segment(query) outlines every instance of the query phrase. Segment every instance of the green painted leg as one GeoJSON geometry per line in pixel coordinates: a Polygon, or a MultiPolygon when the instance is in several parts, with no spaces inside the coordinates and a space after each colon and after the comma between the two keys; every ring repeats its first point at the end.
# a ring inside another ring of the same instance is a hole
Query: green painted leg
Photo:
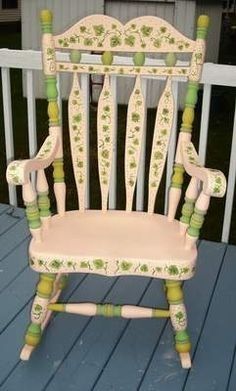
{"type": "Polygon", "coordinates": [[[171,322],[175,332],[175,350],[180,354],[181,363],[183,368],[190,368],[191,364],[190,353],[191,345],[189,336],[187,332],[187,318],[186,309],[184,303],[183,292],[180,280],[178,281],[166,280],[166,294],[169,305],[170,314],[171,322]]]}
{"type": "Polygon", "coordinates": [[[33,302],[31,310],[31,322],[28,327],[26,332],[25,339],[25,344],[21,352],[20,358],[23,360],[28,360],[32,352],[39,344],[41,340],[43,330],[44,330],[48,323],[52,313],[47,309],[48,303],[55,303],[65,285],[66,281],[66,275],[47,274],[41,273],[39,279],[36,289],[36,295],[33,302]]]}

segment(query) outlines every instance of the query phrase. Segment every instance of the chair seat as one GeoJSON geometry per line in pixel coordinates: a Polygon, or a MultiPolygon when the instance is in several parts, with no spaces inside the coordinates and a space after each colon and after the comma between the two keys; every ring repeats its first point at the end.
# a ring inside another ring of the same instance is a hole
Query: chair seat
{"type": "Polygon", "coordinates": [[[51,218],[50,228],[44,231],[42,242],[38,243],[33,239],[30,244],[30,264],[33,269],[39,272],[62,273],[82,272],[89,273],[94,273],[111,276],[120,275],[142,275],[161,278],[184,280],[190,278],[194,273],[197,254],[196,247],[190,250],[184,248],[184,236],[180,235],[178,221],[169,222],[166,216],[141,212],[109,211],[104,212],[95,210],[88,210],[84,212],[74,211],[66,212],[63,217],[56,215],[51,218]]]}

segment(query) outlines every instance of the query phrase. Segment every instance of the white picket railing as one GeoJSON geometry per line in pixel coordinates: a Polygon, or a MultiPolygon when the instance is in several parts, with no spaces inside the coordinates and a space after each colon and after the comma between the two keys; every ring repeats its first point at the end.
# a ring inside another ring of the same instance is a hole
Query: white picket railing
{"type": "MultiPolygon", "coordinates": [[[[11,92],[10,76],[9,69],[14,68],[25,70],[26,74],[26,90],[27,98],[28,128],[29,150],[30,156],[34,155],[37,149],[36,125],[35,102],[33,79],[33,70],[42,70],[41,55],[40,51],[0,49],[0,63],[2,80],[3,107],[7,163],[14,158],[13,130],[12,121],[11,92]]],[[[236,66],[223,65],[207,63],[204,64],[201,82],[203,85],[203,100],[200,132],[199,151],[201,162],[205,162],[206,149],[207,145],[209,116],[211,97],[211,86],[214,85],[236,87],[236,66]]],[[[235,109],[229,171],[222,234],[221,240],[228,243],[232,214],[236,172],[236,111],[235,109]]],[[[167,208],[167,194],[171,176],[175,150],[177,126],[177,116],[174,121],[167,162],[167,171],[165,195],[165,212],[167,208]]],[[[139,173],[137,187],[136,208],[141,211],[143,207],[144,191],[144,168],[139,173]]],[[[115,165],[113,165],[112,182],[110,191],[109,204],[109,208],[115,208],[116,202],[116,175],[115,165]]],[[[82,75],[81,85],[86,97],[87,104],[89,107],[89,80],[86,75],[82,75]]],[[[87,62],[92,64],[100,62],[100,56],[85,54],[82,57],[82,62],[87,62]]],[[[13,205],[17,205],[17,200],[15,187],[9,186],[9,202],[13,205]]],[[[173,91],[176,101],[178,97],[179,84],[185,78],[174,78],[173,91]]],[[[131,64],[132,59],[128,57],[121,57],[115,57],[115,62],[121,64],[131,64]]],[[[147,59],[146,65],[163,64],[161,60],[147,59]]],[[[61,60],[68,60],[68,54],[64,53],[59,53],[57,57],[61,60]]],[[[116,94],[117,86],[117,78],[113,76],[113,90],[116,94]]],[[[61,107],[60,86],[60,77],[58,77],[59,95],[58,101],[61,107]]],[[[145,149],[143,148],[141,159],[145,162],[145,149]]],[[[89,191],[87,191],[87,208],[89,205],[89,191]]],[[[115,147],[114,162],[116,158],[116,146],[115,147]]]]}

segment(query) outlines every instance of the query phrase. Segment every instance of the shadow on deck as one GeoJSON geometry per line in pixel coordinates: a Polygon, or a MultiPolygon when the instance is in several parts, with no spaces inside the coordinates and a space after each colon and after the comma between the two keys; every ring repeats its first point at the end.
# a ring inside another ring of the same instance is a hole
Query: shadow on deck
{"type": "MultiPolygon", "coordinates": [[[[158,319],[129,320],[121,319],[88,318],[76,315],[64,314],[57,314],[51,322],[45,334],[41,345],[28,363],[19,361],[19,356],[23,335],[29,319],[30,307],[38,275],[27,266],[27,247],[29,240],[29,234],[24,217],[24,210],[0,204],[0,390],[9,391],[20,390],[25,391],[32,390],[63,391],[71,390],[82,391],[93,390],[100,391],[117,390],[129,391],[174,390],[200,391],[220,390],[236,391],[236,362],[235,358],[236,334],[236,313],[235,309],[236,295],[236,246],[204,241],[200,241],[198,265],[196,276],[185,284],[185,295],[189,318],[189,329],[192,339],[193,368],[189,371],[181,369],[178,357],[173,348],[173,337],[169,321],[158,319]]],[[[73,302],[92,300],[118,303],[141,304],[147,306],[166,306],[161,280],[138,277],[129,277],[111,278],[82,274],[71,276],[69,284],[61,299],[73,302]]]]}

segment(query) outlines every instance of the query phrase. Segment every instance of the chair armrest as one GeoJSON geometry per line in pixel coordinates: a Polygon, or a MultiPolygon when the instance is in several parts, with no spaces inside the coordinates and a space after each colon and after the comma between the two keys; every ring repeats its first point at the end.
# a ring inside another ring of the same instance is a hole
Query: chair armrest
{"type": "Polygon", "coordinates": [[[48,167],[53,161],[57,152],[59,145],[59,140],[57,135],[49,135],[45,140],[43,144],[35,158],[22,160],[17,160],[13,161],[8,165],[6,175],[7,180],[9,184],[16,185],[24,185],[28,183],[30,179],[29,174],[34,171],[42,170],[48,167]]]}
{"type": "Polygon", "coordinates": [[[183,160],[183,164],[186,171],[189,175],[198,179],[202,181],[203,185],[203,192],[207,195],[213,197],[217,197],[219,198],[224,196],[226,189],[226,179],[224,175],[221,171],[213,169],[206,168],[202,166],[199,162],[199,158],[194,146],[191,142],[181,142],[181,152],[183,160]]]}

